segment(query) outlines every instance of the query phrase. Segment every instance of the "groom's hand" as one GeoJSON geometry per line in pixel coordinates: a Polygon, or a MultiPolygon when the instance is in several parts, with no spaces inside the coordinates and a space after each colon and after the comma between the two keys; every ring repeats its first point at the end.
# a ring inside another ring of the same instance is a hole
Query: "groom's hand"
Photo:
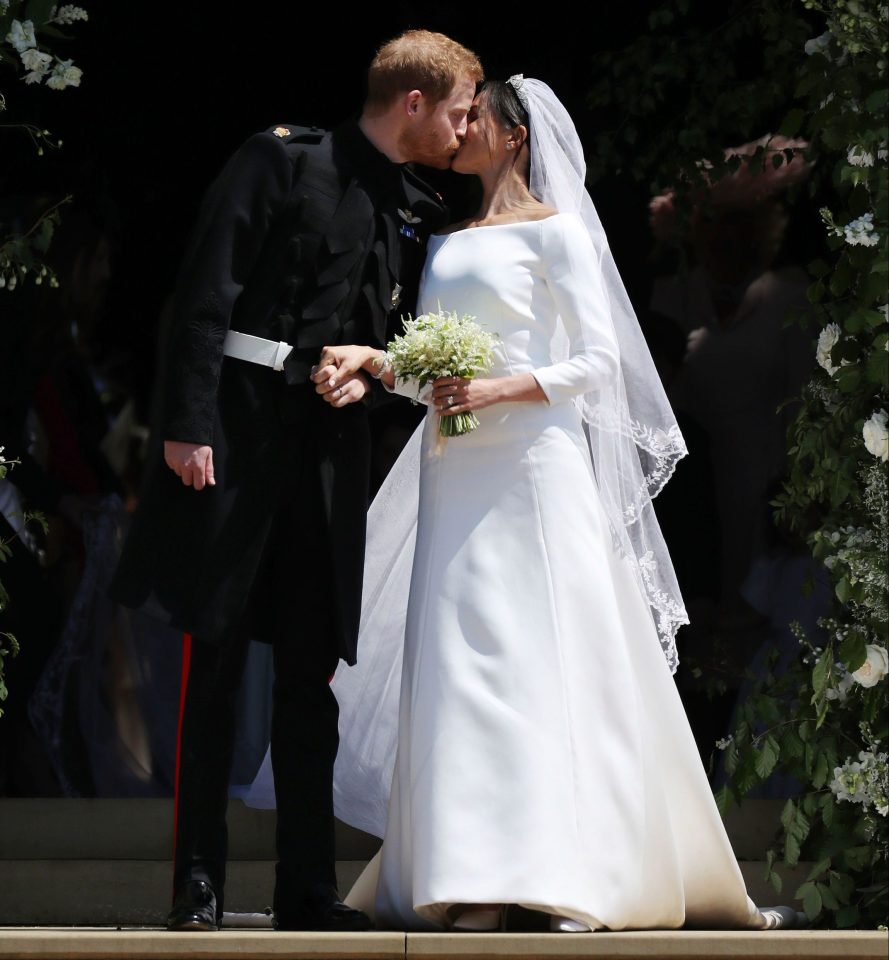
{"type": "Polygon", "coordinates": [[[177,441],[164,441],[164,458],[167,465],[182,481],[185,486],[192,486],[197,490],[201,490],[207,485],[211,486],[215,485],[212,450],[210,446],[177,441]]]}

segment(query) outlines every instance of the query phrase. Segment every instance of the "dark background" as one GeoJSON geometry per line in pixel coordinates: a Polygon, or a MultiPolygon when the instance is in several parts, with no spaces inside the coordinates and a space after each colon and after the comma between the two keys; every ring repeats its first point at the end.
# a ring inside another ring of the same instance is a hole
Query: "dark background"
{"type": "MultiPolygon", "coordinates": [[[[60,270],[100,235],[111,239],[110,273],[82,351],[112,386],[102,398],[105,408],[91,411],[98,438],[126,398],[134,398],[140,423],[148,423],[162,309],[173,287],[180,260],[203,193],[234,149],[254,132],[280,124],[334,126],[361,110],[368,65],[379,45],[409,27],[442,31],[477,52],[491,79],[521,73],[546,81],[569,108],[589,155],[597,133],[619,125],[621,113],[590,109],[587,93],[604,73],[600,55],[649,32],[647,18],[656,5],[628,0],[620,4],[547,2],[525,14],[517,4],[423,2],[349,7],[329,1],[307,11],[307,4],[182,3],[177,6],[90,0],[90,21],[69,27],[70,43],[54,43],[54,51],[84,69],[81,87],[60,91],[28,86],[6,72],[0,80],[9,107],[1,122],[32,122],[65,143],[40,157],[22,131],[0,130],[0,204],[34,212],[71,193],[47,260],[60,270]]],[[[9,672],[12,696],[0,731],[18,751],[4,765],[16,772],[37,755],[23,707],[66,620],[65,601],[52,610],[46,598],[71,597],[82,562],[80,534],[68,527],[70,581],[51,589],[35,579],[31,604],[28,583],[7,583],[25,619],[18,632],[29,641],[9,672]],[[45,628],[34,623],[37,612],[46,612],[45,628]],[[14,726],[16,695],[20,717],[14,726]]],[[[655,248],[648,223],[649,186],[615,173],[589,186],[621,273],[646,334],[657,324],[647,309],[652,278],[673,268],[655,248]]],[[[72,283],[55,292],[26,281],[15,295],[0,292],[0,324],[16,311],[26,330],[37,322],[69,330],[87,315],[71,304],[72,283]]],[[[693,470],[706,471],[707,459],[690,457],[680,469],[690,471],[683,484],[672,483],[674,527],[661,517],[675,561],[703,551],[686,533],[685,517],[703,513],[693,470]]],[[[780,262],[808,263],[821,236],[815,201],[804,196],[794,207],[780,262]]],[[[705,760],[716,737],[724,735],[732,697],[716,704],[685,689],[684,698],[705,760]]],[[[4,745],[0,736],[0,795],[51,795],[58,787],[36,767],[3,787],[4,745]]],[[[456,174],[428,171],[428,175],[458,215],[465,215],[472,184],[456,174]]],[[[681,131],[688,98],[708,92],[678,87],[663,115],[681,131]]],[[[748,51],[734,50],[739,78],[762,73],[761,54],[753,44],[748,51]]],[[[693,22],[709,28],[727,17],[727,5],[697,3],[693,22]]],[[[740,144],[768,132],[764,129],[727,131],[727,144],[740,144]]],[[[414,418],[407,404],[387,406],[377,417],[378,436],[395,410],[414,418]]],[[[131,507],[139,479],[138,463],[125,485],[131,507]]],[[[61,563],[41,576],[65,579],[61,563]]],[[[394,458],[398,442],[376,446],[394,458]]],[[[165,717],[176,719],[173,693],[165,717]]],[[[668,350],[684,351],[684,334],[668,350]]],[[[657,501],[670,511],[669,492],[657,501]]]]}
{"type": "MultiPolygon", "coordinates": [[[[4,79],[10,119],[34,122],[65,142],[38,159],[24,135],[7,133],[2,139],[0,195],[72,195],[85,215],[111,224],[114,241],[111,281],[99,340],[134,356],[129,383],[144,413],[152,380],[159,313],[174,281],[179,257],[204,190],[239,143],[257,130],[284,123],[331,127],[361,109],[367,66],[379,45],[407,28],[442,30],[479,54],[488,77],[505,78],[516,72],[548,81],[572,113],[585,141],[595,122],[613,118],[592,117],[584,102],[596,70],[596,51],[621,45],[643,30],[651,3],[597,4],[584,8],[594,21],[593,29],[581,25],[577,6],[548,2],[530,18],[515,5],[456,4],[444,2],[374,4],[356,8],[335,3],[319,4],[308,14],[306,4],[187,3],[173,8],[132,2],[89,4],[90,21],[70,28],[72,40],[55,48],[84,70],[81,87],[57,91],[26,86],[16,79],[4,79]]],[[[597,185],[593,193],[632,297],[646,298],[647,194],[630,183],[618,180],[597,185]]],[[[458,175],[430,176],[454,208],[460,209],[468,185],[458,175]]]]}

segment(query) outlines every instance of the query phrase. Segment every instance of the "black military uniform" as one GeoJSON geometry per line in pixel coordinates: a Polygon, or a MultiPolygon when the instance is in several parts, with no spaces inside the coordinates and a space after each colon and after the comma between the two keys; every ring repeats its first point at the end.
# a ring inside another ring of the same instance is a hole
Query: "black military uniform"
{"type": "Polygon", "coordinates": [[[364,401],[335,409],[316,395],[308,374],[326,344],[357,343],[382,346],[414,303],[427,236],[446,220],[440,197],[406,166],[392,163],[369,142],[354,121],[330,132],[285,125],[253,136],[236,152],[206,196],[171,306],[162,403],[162,424],[143,493],[111,592],[121,603],[153,614],[191,635],[180,748],[174,893],[201,881],[212,885],[221,918],[226,854],[225,808],[233,739],[234,703],[249,636],[273,642],[276,675],[273,706],[272,755],[278,806],[276,909],[280,926],[319,928],[335,887],[331,773],[337,746],[337,705],[327,683],[340,657],[354,664],[359,621],[369,469],[368,408],[364,401]],[[216,485],[199,491],[188,488],[162,463],[162,439],[212,445],[216,485]],[[228,330],[292,344],[282,371],[222,354],[228,330]]]}

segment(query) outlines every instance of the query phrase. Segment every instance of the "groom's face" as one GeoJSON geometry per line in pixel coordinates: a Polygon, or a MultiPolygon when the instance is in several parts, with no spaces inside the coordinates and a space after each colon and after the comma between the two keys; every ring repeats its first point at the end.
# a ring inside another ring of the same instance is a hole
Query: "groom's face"
{"type": "Polygon", "coordinates": [[[449,167],[452,159],[459,149],[466,132],[468,112],[472,104],[475,91],[475,82],[467,78],[457,82],[449,95],[435,104],[431,104],[421,96],[416,105],[416,111],[410,123],[403,132],[399,144],[404,155],[411,161],[435,168],[444,169],[449,167]]]}

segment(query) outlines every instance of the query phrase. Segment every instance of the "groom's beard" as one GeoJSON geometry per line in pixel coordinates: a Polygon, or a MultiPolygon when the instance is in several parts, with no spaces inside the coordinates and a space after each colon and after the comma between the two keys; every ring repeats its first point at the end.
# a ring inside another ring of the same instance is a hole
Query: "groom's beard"
{"type": "Polygon", "coordinates": [[[409,157],[411,162],[439,169],[448,169],[460,146],[460,141],[452,133],[450,141],[443,143],[437,131],[421,131],[408,130],[403,133],[399,141],[399,145],[403,154],[409,157]]]}

